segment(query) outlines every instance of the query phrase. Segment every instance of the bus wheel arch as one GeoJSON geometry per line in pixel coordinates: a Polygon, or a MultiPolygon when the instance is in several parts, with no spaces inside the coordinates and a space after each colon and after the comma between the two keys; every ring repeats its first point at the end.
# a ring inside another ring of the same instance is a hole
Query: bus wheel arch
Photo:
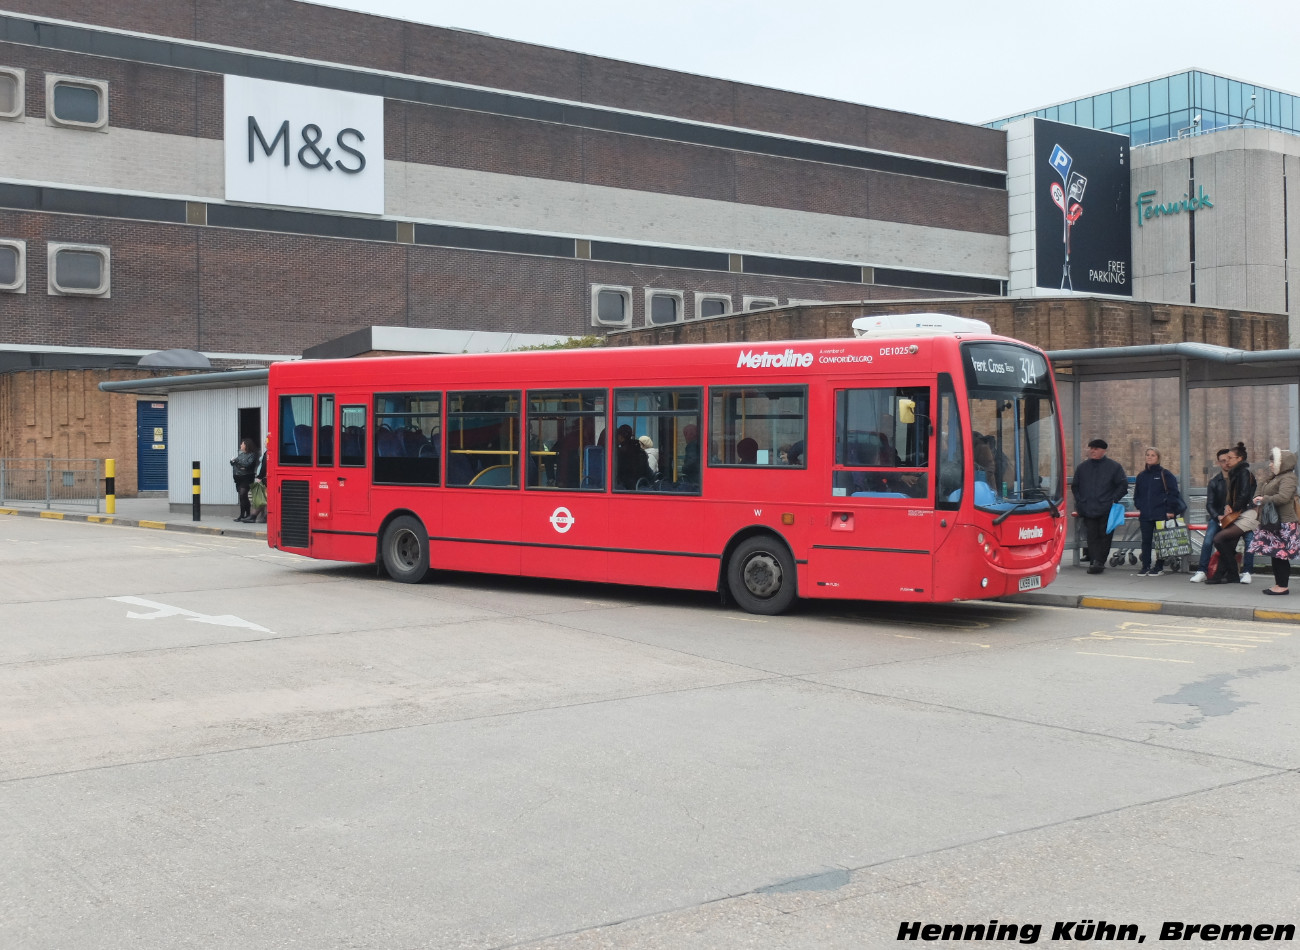
{"type": "Polygon", "coordinates": [[[785,612],[793,603],[798,594],[797,565],[789,544],[780,534],[764,528],[756,527],[737,533],[729,542],[723,554],[719,580],[722,593],[747,612],[763,615],[775,615],[785,612]]]}
{"type": "Polygon", "coordinates": [[[399,510],[389,514],[378,534],[378,559],[392,579],[404,583],[419,583],[424,580],[430,569],[430,543],[427,531],[419,517],[408,511],[399,510]]]}

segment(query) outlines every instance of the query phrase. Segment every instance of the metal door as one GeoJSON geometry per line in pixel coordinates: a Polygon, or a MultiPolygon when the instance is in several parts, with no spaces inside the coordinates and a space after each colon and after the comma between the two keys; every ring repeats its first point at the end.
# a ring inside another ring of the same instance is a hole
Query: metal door
{"type": "Polygon", "coordinates": [[[142,400],[137,402],[137,490],[142,491],[166,491],[168,487],[167,443],[167,402],[142,400]]]}

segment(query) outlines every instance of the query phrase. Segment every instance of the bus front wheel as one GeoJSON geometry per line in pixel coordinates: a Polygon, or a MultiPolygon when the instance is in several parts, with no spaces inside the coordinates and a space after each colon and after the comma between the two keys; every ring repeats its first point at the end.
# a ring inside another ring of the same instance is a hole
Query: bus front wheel
{"type": "Polygon", "coordinates": [[[429,543],[427,533],[420,521],[412,516],[400,516],[390,523],[383,536],[381,551],[384,567],[391,578],[402,583],[420,583],[429,571],[429,543]]]}
{"type": "Polygon", "coordinates": [[[740,543],[730,557],[727,570],[728,589],[736,603],[747,612],[764,615],[777,615],[787,610],[794,601],[797,591],[795,564],[784,543],[769,535],[750,537],[740,543]]]}

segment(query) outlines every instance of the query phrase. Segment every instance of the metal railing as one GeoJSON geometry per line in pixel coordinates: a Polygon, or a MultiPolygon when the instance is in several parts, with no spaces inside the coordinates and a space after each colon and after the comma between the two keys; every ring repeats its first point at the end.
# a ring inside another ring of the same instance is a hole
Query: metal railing
{"type": "Polygon", "coordinates": [[[100,512],[103,496],[103,459],[73,459],[39,458],[32,459],[0,458],[0,504],[42,504],[48,509],[55,505],[92,507],[96,513],[100,512]]]}

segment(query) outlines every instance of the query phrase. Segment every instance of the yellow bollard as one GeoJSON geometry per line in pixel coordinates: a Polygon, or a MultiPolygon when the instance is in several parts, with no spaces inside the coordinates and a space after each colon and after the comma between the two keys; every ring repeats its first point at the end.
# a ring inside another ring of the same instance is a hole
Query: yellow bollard
{"type": "Polygon", "coordinates": [[[106,513],[110,515],[115,514],[115,503],[116,499],[115,484],[115,459],[105,459],[105,481],[106,513]]]}

